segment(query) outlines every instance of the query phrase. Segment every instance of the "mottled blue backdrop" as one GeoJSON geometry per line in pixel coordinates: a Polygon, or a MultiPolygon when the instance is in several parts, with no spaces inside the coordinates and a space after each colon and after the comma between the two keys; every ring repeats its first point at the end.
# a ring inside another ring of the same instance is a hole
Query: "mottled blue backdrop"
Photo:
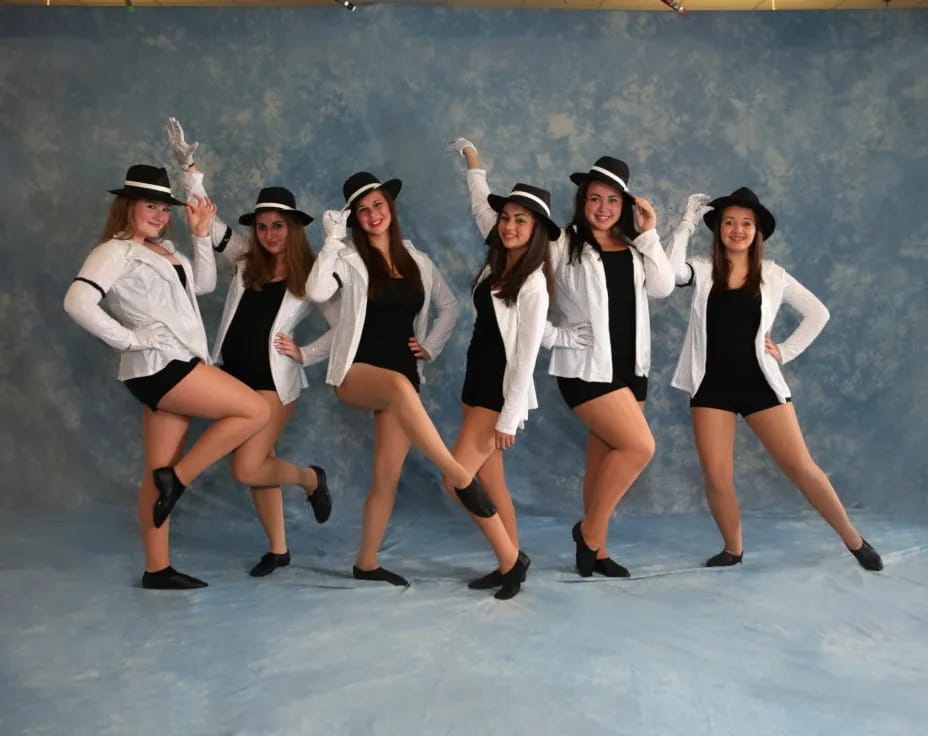
{"type": "MultiPolygon", "coordinates": [[[[495,189],[523,179],[551,189],[559,219],[567,218],[573,188],[566,176],[607,153],[630,162],[633,189],[656,203],[661,234],[668,236],[689,192],[726,193],[743,184],[753,187],[779,218],[768,252],[824,300],[834,316],[822,335],[786,372],[810,446],[850,506],[911,511],[925,510],[926,380],[928,233],[924,202],[928,154],[928,12],[674,14],[486,11],[398,7],[263,9],[77,9],[0,7],[0,238],[5,262],[0,281],[0,452],[4,477],[0,508],[17,515],[106,502],[131,510],[141,461],[139,408],[115,380],[116,355],[71,324],[59,306],[68,284],[100,232],[109,195],[133,161],[169,163],[162,121],[175,114],[201,146],[198,160],[227,220],[251,208],[259,186],[279,184],[293,188],[300,203],[314,215],[341,202],[340,183],[357,168],[405,180],[399,207],[405,234],[434,259],[463,301],[483,252],[470,216],[460,159],[444,151],[447,139],[465,134],[479,145],[495,189]]],[[[684,394],[669,387],[691,295],[682,289],[653,307],[654,363],[647,412],[657,439],[657,456],[620,508],[628,515],[699,510],[704,504],[684,394]]],[[[584,434],[540,366],[537,374],[541,405],[507,459],[510,486],[522,512],[577,517],[584,434]]],[[[371,426],[367,417],[340,406],[316,366],[280,454],[330,467],[342,516],[355,520],[370,474],[371,426]]],[[[745,509],[796,511],[803,503],[743,427],[737,443],[739,488],[745,509]]],[[[446,350],[430,371],[423,399],[449,443],[458,428],[458,398],[471,317],[466,309],[446,350]]],[[[218,504],[238,514],[248,503],[221,465],[209,472],[186,501],[186,513],[218,504]]],[[[444,504],[430,465],[414,454],[406,466],[400,500],[401,512],[444,504]]],[[[230,272],[223,266],[218,292],[203,300],[207,327],[213,334],[230,272]]],[[[309,228],[313,243],[322,243],[318,220],[309,228]]],[[[693,248],[704,251],[707,238],[700,232],[693,248]]],[[[315,319],[302,334],[319,331],[315,319]]]]}

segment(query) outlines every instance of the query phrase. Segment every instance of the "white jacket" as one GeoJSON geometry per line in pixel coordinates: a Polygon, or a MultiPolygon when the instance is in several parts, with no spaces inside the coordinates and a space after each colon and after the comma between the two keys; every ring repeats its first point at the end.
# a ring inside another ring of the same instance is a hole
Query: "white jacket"
{"type": "MultiPolygon", "coordinates": [[[[761,319],[755,342],[755,354],[761,370],[781,404],[791,395],[777,360],[765,350],[765,337],[770,331],[782,303],[790,304],[801,314],[802,320],[789,337],[777,346],[784,364],[794,359],[817,337],[829,319],[829,312],[819,299],[773,261],[765,259],[762,263],[761,304],[761,319]]],[[[705,376],[707,349],[707,305],[712,286],[712,264],[710,259],[698,257],[687,260],[686,249],[695,226],[682,221],[672,235],[670,249],[670,258],[678,284],[683,285],[693,282],[694,288],[689,324],[672,383],[675,387],[695,395],[705,376]]]]}
{"type": "MultiPolygon", "coordinates": [[[[526,279],[517,296],[515,305],[509,306],[493,293],[492,305],[505,349],[506,363],[503,379],[504,402],[496,427],[497,431],[508,434],[514,434],[523,427],[529,411],[539,406],[533,380],[533,372],[544,332],[549,301],[546,279],[541,267],[526,279]]],[[[471,208],[481,234],[485,239],[496,223],[498,214],[488,205],[487,196],[490,192],[484,170],[469,169],[467,179],[471,200],[471,208]]],[[[485,267],[478,278],[478,284],[489,276],[489,267],[485,267]]]]}
{"type": "Polygon", "coordinates": [[[182,286],[173,265],[167,259],[135,241],[115,238],[100,244],[89,254],[76,278],[65,295],[64,309],[79,325],[122,353],[117,378],[124,380],[156,374],[172,360],[186,361],[196,357],[209,363],[206,334],[195,295],[212,292],[216,283],[216,267],[210,239],[194,237],[194,265],[167,240],[160,244],[180,262],[186,275],[186,289],[182,286]]]}
{"type": "MultiPolygon", "coordinates": [[[[551,258],[555,273],[555,299],[564,323],[591,322],[594,342],[591,347],[581,348],[553,347],[548,373],[559,377],[578,378],[590,382],[611,382],[613,377],[612,352],[609,328],[609,307],[605,272],[600,254],[589,244],[585,244],[578,260],[569,264],[569,235],[564,230],[558,241],[551,244],[551,258]]],[[[652,229],[640,234],[632,243],[633,270],[636,316],[635,332],[636,348],[634,373],[638,376],[648,376],[651,360],[651,347],[648,296],[660,298],[668,296],[674,288],[673,272],[656,231],[652,229]]]]}
{"type": "MultiPolygon", "coordinates": [[[[293,331],[299,322],[311,313],[313,302],[308,298],[300,299],[286,290],[267,339],[267,347],[272,378],[281,403],[285,405],[297,399],[301,391],[309,385],[302,367],[320,362],[327,359],[334,334],[331,328],[313,342],[300,347],[302,355],[302,365],[285,355],[278,353],[273,344],[275,336],[280,332],[292,337],[293,331]]],[[[220,251],[235,268],[235,274],[228,291],[218,331],[213,346],[211,357],[216,364],[221,364],[222,346],[226,335],[246,288],[243,280],[240,260],[250,247],[248,239],[234,232],[217,215],[211,225],[211,241],[214,249],[220,251]]],[[[185,172],[180,178],[188,199],[191,194],[206,196],[202,172],[185,172]]],[[[337,316],[337,302],[333,300],[319,307],[331,327],[337,316]]]]}
{"type": "MultiPolygon", "coordinates": [[[[315,302],[329,301],[341,287],[340,301],[328,366],[326,381],[329,385],[340,386],[350,368],[359,344],[366,316],[368,284],[368,273],[361,257],[354,246],[333,238],[327,238],[317,258],[307,282],[307,296],[315,302]]],[[[403,244],[418,265],[424,292],[423,305],[414,320],[414,335],[433,360],[438,356],[449,338],[459,311],[458,301],[428,256],[415,248],[411,242],[403,240],[403,244]],[[430,331],[428,327],[429,307],[433,302],[438,315],[430,331]]],[[[421,361],[417,361],[421,383],[425,383],[421,361]]]]}

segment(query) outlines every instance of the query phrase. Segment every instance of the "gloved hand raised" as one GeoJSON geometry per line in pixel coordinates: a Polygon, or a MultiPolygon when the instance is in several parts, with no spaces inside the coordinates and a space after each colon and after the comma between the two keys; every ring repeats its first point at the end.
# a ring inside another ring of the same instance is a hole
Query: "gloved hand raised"
{"type": "Polygon", "coordinates": [[[464,156],[464,151],[468,148],[473,149],[474,155],[478,153],[476,146],[466,138],[460,137],[449,142],[446,148],[450,152],[458,153],[464,156]]]}
{"type": "Polygon", "coordinates": [[[325,238],[344,241],[347,237],[347,222],[350,212],[347,208],[340,210],[326,210],[323,215],[322,220],[325,238]]]}
{"type": "Polygon", "coordinates": [[[194,160],[193,155],[200,143],[196,142],[189,144],[185,140],[183,128],[179,122],[175,117],[169,117],[166,122],[165,126],[168,134],[169,143],[171,147],[173,158],[181,168],[187,169],[194,165],[194,160]]]}
{"type": "Polygon", "coordinates": [[[707,206],[708,202],[712,199],[709,195],[702,193],[693,193],[688,198],[685,207],[685,211],[682,220],[695,227],[703,216],[713,208],[707,206]]]}

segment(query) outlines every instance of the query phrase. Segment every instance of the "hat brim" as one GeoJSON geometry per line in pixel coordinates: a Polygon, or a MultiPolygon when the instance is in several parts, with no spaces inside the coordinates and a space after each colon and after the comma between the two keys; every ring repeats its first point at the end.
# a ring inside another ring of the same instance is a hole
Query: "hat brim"
{"type": "Polygon", "coordinates": [[[604,184],[620,192],[623,196],[630,204],[634,204],[635,197],[628,191],[622,188],[617,182],[598,172],[594,171],[590,172],[575,172],[569,176],[570,180],[575,184],[579,186],[589,181],[596,181],[604,184]]]}
{"type": "Polygon", "coordinates": [[[176,199],[171,195],[167,193],[154,190],[129,186],[125,186],[119,189],[107,190],[112,194],[133,199],[139,199],[162,202],[177,206],[183,206],[187,203],[176,199]]]}
{"type": "Polygon", "coordinates": [[[372,192],[382,189],[388,192],[393,200],[396,200],[402,187],[402,181],[398,179],[390,179],[367,191],[355,199],[349,207],[349,212],[346,224],[351,225],[353,222],[353,208],[357,201],[372,192]]]}
{"type": "Polygon", "coordinates": [[[713,208],[703,216],[704,223],[714,232],[717,221],[722,211],[729,206],[737,206],[746,208],[755,212],[761,232],[765,241],[771,237],[775,230],[775,219],[771,212],[758,202],[741,198],[729,196],[723,196],[710,201],[708,205],[713,208]]]}
{"type": "Polygon", "coordinates": [[[294,215],[301,221],[304,227],[309,225],[313,221],[313,217],[299,210],[286,210],[268,207],[266,208],[260,208],[254,211],[241,215],[238,219],[239,224],[250,227],[254,224],[257,214],[266,211],[271,211],[294,215]]]}
{"type": "Polygon", "coordinates": [[[531,212],[536,219],[542,223],[547,230],[549,236],[549,240],[554,241],[560,237],[561,232],[561,228],[549,218],[546,214],[531,206],[526,202],[499,195],[489,194],[487,200],[492,209],[498,213],[501,212],[506,203],[511,202],[531,212]]]}

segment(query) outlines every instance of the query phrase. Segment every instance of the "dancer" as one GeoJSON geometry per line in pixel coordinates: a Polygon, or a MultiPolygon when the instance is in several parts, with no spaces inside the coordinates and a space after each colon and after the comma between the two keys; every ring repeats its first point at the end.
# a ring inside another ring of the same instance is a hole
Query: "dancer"
{"type": "MultiPolygon", "coordinates": [[[[532,375],[546,325],[551,275],[548,257],[549,241],[559,238],[561,229],[551,220],[549,192],[518,182],[508,197],[490,194],[485,171],[480,165],[476,146],[464,137],[450,142],[449,149],[465,157],[472,212],[487,246],[485,262],[475,278],[472,293],[476,318],[467,356],[465,379],[462,391],[462,425],[452,453],[467,469],[476,471],[479,480],[492,499],[514,546],[520,548],[514,507],[506,485],[503,452],[515,443],[517,429],[521,428],[530,411],[538,406],[532,375]]],[[[498,569],[468,583],[471,589],[486,589],[500,586],[503,573],[498,569]]],[[[526,554],[519,553],[527,567],[530,562],[526,554]]]]}
{"type": "Polygon", "coordinates": [[[743,562],[743,547],[739,507],[733,482],[734,440],[737,415],[741,414],[781,469],[836,532],[864,569],[882,570],[881,556],[857,533],[829,479],[813,459],[805,443],[787,385],[778,366],[794,359],[816,338],[829,318],[827,307],[775,262],[764,258],[764,244],[775,231],[775,218],[751,190],[743,186],[729,195],[712,200],[705,194],[690,195],[681,221],[671,238],[670,257],[678,284],[695,286],[688,328],[672,385],[689,393],[696,446],[705,482],[708,505],[723,538],[723,550],[706,561],[707,567],[730,566],[743,562]],[[795,307],[803,319],[787,339],[776,344],[769,333],[782,303],[795,307]],[[700,215],[712,233],[712,258],[687,257],[687,246],[700,215]]]}
{"type": "MultiPolygon", "coordinates": [[[[270,420],[264,428],[236,449],[230,457],[232,473],[237,482],[250,486],[253,503],[268,539],[269,550],[249,572],[258,578],[290,564],[291,559],[286,539],[281,484],[301,485],[318,523],[324,523],[330,516],[332,503],[324,469],[317,465],[302,467],[276,457],[274,446],[292,416],[300,391],[309,385],[301,367],[326,360],[333,333],[331,329],[311,344],[300,347],[291,338],[296,325],[310,313],[313,305],[305,296],[305,285],[315,257],[304,229],[314,218],[298,209],[292,192],[280,186],[261,189],[254,210],[239,217],[239,223],[249,228],[248,238],[233,233],[219,217],[214,217],[210,232],[213,248],[222,253],[235,269],[211,357],[215,363],[257,392],[270,411],[270,420]]],[[[186,194],[206,196],[202,174],[192,158],[199,144],[186,142],[181,124],[173,117],[166,122],[173,157],[183,170],[181,178],[186,194]]],[[[321,306],[330,325],[335,319],[334,305],[321,306]]]]}
{"type": "Polygon", "coordinates": [[[402,185],[397,178],[382,182],[368,172],[359,172],[346,179],[343,188],[346,204],[342,212],[328,211],[322,218],[327,238],[309,277],[308,294],[315,301],[326,301],[341,289],[341,304],[326,377],[342,401],[353,408],[374,413],[375,436],[373,480],[365,506],[361,548],[352,572],[357,579],[386,581],[396,585],[407,585],[406,579],[377,565],[377,553],[393,507],[402,466],[411,442],[440,469],[457,496],[490,541],[504,574],[496,598],[510,598],[518,594],[526,569],[491,500],[475,476],[452,456],[429,418],[418,395],[422,361],[435,359],[449,336],[458,312],[457,301],[428,257],[402,238],[394,201],[402,185]],[[439,314],[431,330],[427,330],[430,304],[434,303],[439,314]],[[345,244],[349,225],[352,231],[352,244],[345,244]]]}
{"type": "Polygon", "coordinates": [[[165,236],[170,224],[170,206],[185,204],[173,198],[165,169],[142,164],[129,167],[123,186],[110,192],[116,195],[99,243],[88,257],[64,298],[64,310],[82,327],[122,353],[118,377],[142,404],[142,432],[145,449],[145,466],[138,498],[138,513],[146,559],[142,583],[145,588],[175,589],[204,587],[206,583],[170,567],[168,515],[187,486],[208,467],[260,430],[268,420],[268,406],[244,384],[208,363],[206,335],[195,296],[215,289],[216,268],[206,229],[216,207],[206,198],[198,197],[187,208],[189,224],[194,235],[194,265],[165,236]],[[185,454],[184,444],[191,416],[215,420],[185,454]]]}
{"type": "Polygon", "coordinates": [[[643,412],[650,361],[650,334],[648,297],[667,297],[674,288],[673,273],[656,232],[657,216],[649,201],[628,191],[629,171],[626,162],[604,155],[585,173],[573,173],[570,178],[577,186],[572,221],[552,250],[557,305],[565,324],[591,322],[593,341],[592,346],[553,345],[549,372],[556,377],[564,401],[588,428],[583,494],[584,518],[572,528],[578,574],[587,578],[595,572],[610,577],[629,577],[629,570],[609,557],[605,548],[612,511],[654,455],[654,440],[643,412]]]}

